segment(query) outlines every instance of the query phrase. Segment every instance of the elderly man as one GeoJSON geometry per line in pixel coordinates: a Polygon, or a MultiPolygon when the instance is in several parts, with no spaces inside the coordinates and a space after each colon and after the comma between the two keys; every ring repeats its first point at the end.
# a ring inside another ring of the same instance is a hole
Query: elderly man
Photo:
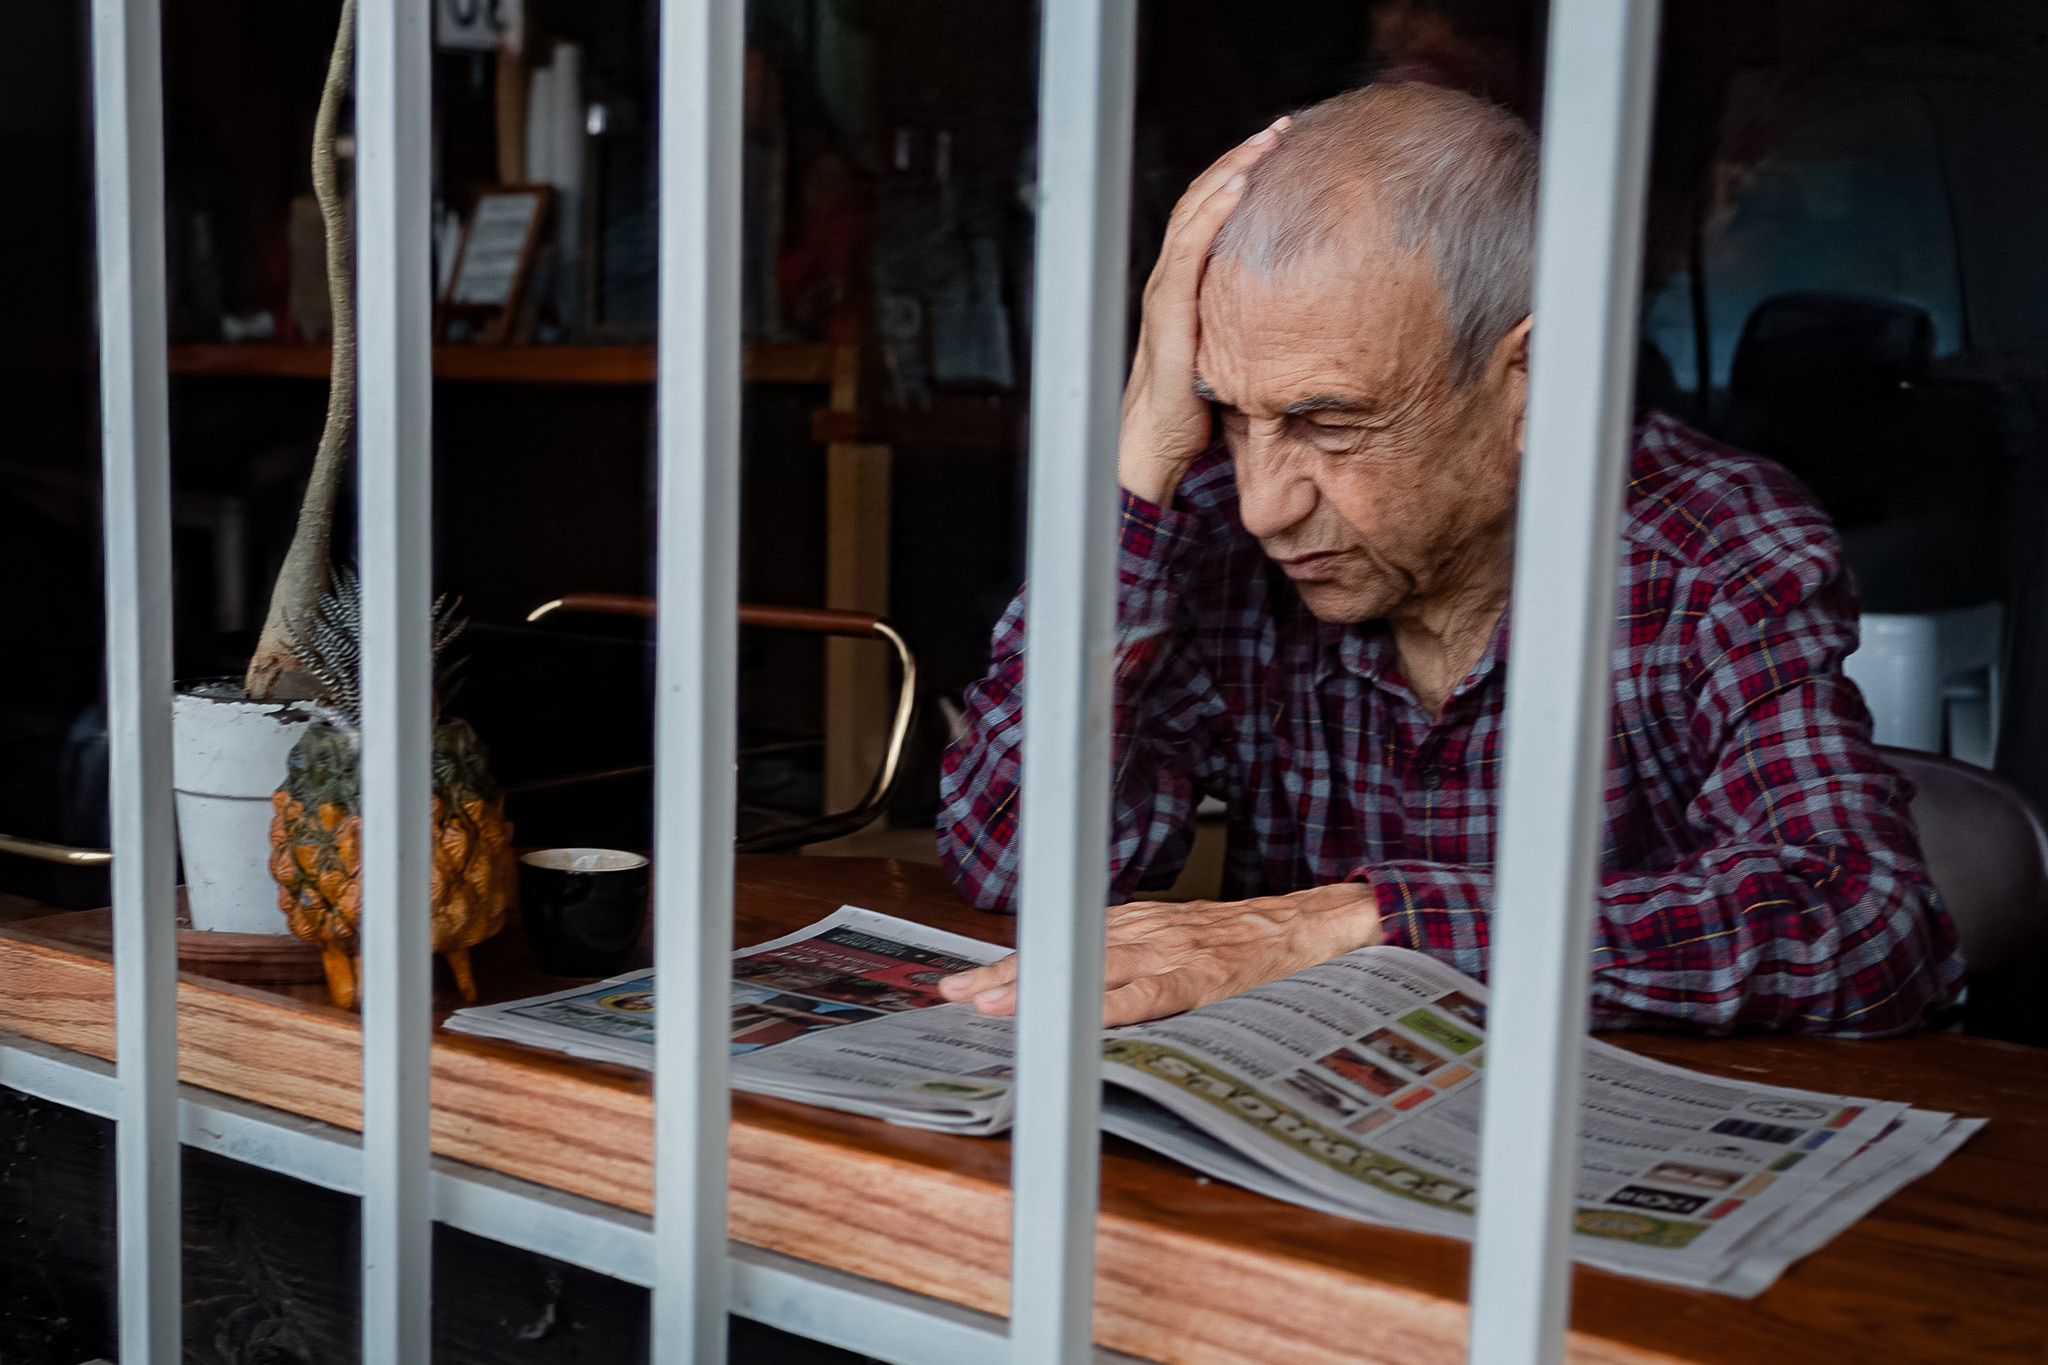
{"type": "MultiPolygon", "coordinates": [[[[1110,915],[1105,1022],[1122,1023],[1195,1007],[1369,944],[1402,944],[1484,978],[1494,883],[1514,521],[1529,347],[1537,149],[1520,123],[1464,94],[1397,84],[1352,92],[1256,135],[1197,179],[1178,207],[1145,295],[1143,328],[1124,404],[1111,900],[1170,885],[1188,854],[1200,800],[1220,797],[1229,817],[1224,901],[1126,904],[1110,915]]],[[[1957,991],[1955,934],[1927,879],[1901,780],[1873,753],[1866,710],[1840,668],[1856,637],[1856,607],[1827,518],[1789,474],[1652,413],[1637,429],[1619,550],[1613,708],[1592,981],[1595,1024],[1879,1034],[1908,1030],[1957,991]]],[[[982,907],[1008,908],[1018,880],[1015,795],[1023,743],[1021,594],[997,630],[991,674],[969,692],[967,722],[946,758],[940,848],[958,886],[982,907]]],[[[942,982],[944,993],[996,1014],[1014,1009],[1014,958],[942,982]]]]}

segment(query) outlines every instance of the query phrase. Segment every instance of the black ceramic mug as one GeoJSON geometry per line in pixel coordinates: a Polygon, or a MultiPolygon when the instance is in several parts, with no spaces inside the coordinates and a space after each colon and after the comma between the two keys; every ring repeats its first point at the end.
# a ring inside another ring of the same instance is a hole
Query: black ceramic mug
{"type": "Polygon", "coordinates": [[[542,970],[557,976],[607,977],[622,971],[643,929],[648,901],[649,859],[638,854],[611,849],[557,848],[526,853],[520,860],[521,916],[526,935],[542,970]]]}

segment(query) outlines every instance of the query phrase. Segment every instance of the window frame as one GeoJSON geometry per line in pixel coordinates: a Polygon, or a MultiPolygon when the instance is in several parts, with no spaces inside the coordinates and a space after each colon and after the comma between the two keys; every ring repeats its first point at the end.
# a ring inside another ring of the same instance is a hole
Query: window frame
{"type": "MultiPolygon", "coordinates": [[[[93,0],[118,1067],[26,1043],[0,1044],[0,1082],[116,1119],[121,1359],[170,1363],[180,1356],[178,1149],[181,1140],[363,1196],[364,1359],[425,1364],[435,1219],[652,1286],[654,1358],[719,1362],[729,1310],[909,1365],[1001,1351],[1033,1365],[1106,1357],[1090,1343],[1098,1140],[1095,1065],[1107,857],[1118,401],[1122,370],[1136,0],[1044,0],[1030,559],[1034,616],[1026,679],[1034,742],[1024,805],[1023,955],[1060,966],[1022,978],[1012,1324],[726,1241],[727,961],[732,942],[732,721],[736,656],[742,7],[740,0],[662,0],[656,939],[664,1036],[657,1053],[656,1215],[651,1221],[517,1181],[447,1168],[429,1153],[428,759],[430,744],[429,7],[420,0],[358,0],[362,576],[365,600],[364,1131],[360,1142],[176,1084],[168,441],[159,0],[93,0]]],[[[1551,7],[1532,373],[1516,572],[1517,643],[1510,670],[1494,1032],[1482,1141],[1483,1204],[1474,1261],[1471,1359],[1489,1364],[1561,1360],[1568,1306],[1571,1170],[1604,764],[1617,521],[1627,449],[1657,4],[1655,0],[1560,0],[1551,7]]]]}

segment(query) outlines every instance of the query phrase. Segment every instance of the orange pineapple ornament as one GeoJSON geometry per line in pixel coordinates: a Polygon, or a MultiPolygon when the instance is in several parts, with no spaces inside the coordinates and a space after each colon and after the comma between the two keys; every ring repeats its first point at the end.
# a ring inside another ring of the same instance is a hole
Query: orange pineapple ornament
{"type": "MultiPolygon", "coordinates": [[[[360,847],[359,696],[356,685],[360,612],[355,576],[342,568],[311,620],[293,629],[294,654],[325,690],[320,702],[334,723],[310,725],[290,754],[285,782],[273,796],[270,868],[279,888],[279,904],[294,934],[320,947],[331,997],[338,1007],[355,1008],[359,1002],[360,847]]],[[[430,909],[433,952],[446,957],[465,1002],[477,999],[468,949],[501,930],[514,890],[516,870],[502,790],[489,773],[487,750],[466,721],[439,722],[434,730],[430,909]]],[[[436,612],[435,653],[460,629],[445,606],[436,612]]]]}

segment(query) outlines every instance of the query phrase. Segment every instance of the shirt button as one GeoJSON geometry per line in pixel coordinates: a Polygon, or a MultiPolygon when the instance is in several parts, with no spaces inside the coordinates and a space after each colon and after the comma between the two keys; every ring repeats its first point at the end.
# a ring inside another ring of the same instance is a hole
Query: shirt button
{"type": "Polygon", "coordinates": [[[1424,767],[1420,772],[1419,779],[1423,788],[1432,791],[1440,789],[1444,782],[1444,775],[1442,769],[1437,765],[1431,764],[1424,767]]]}

